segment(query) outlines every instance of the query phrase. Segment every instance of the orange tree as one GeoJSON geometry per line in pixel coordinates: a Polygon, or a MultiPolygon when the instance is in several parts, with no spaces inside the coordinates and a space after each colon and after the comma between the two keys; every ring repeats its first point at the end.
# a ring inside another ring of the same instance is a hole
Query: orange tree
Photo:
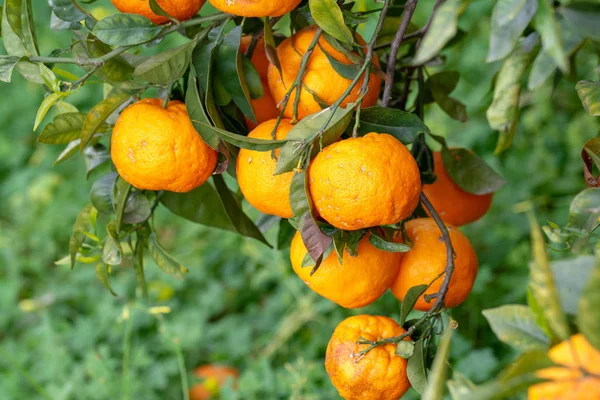
{"type": "MultiPolygon", "coordinates": [[[[457,24],[471,1],[435,0],[422,27],[411,22],[418,0],[365,3],[329,0],[233,2],[204,1],[112,1],[121,12],[99,20],[78,0],[50,0],[53,28],[71,33],[71,45],[61,49],[39,49],[31,0],[6,0],[2,8],[2,39],[7,55],[0,56],[0,79],[8,83],[15,72],[47,92],[35,118],[34,130],[41,126],[51,108],[57,115],[41,129],[38,142],[66,146],[56,162],[80,155],[85,159],[86,177],[94,179],[89,200],[75,221],[65,262],[94,264],[100,282],[111,292],[111,270],[132,256],[140,297],[147,298],[143,259],[146,251],[164,272],[180,278],[188,271],[159,245],[153,215],[159,206],[183,218],[210,227],[232,231],[270,246],[258,225],[243,211],[241,193],[260,211],[276,214],[269,222],[279,221],[278,248],[292,242],[292,266],[310,288],[344,307],[353,308],[372,303],[389,287],[401,301],[399,322],[380,316],[360,315],[340,322],[327,348],[326,367],[334,386],[344,398],[384,399],[401,397],[411,386],[425,398],[441,398],[447,386],[453,398],[504,398],[529,387],[530,398],[596,398],[600,378],[597,364],[600,341],[600,270],[597,262],[586,266],[575,288],[560,281],[566,272],[551,268],[543,235],[574,253],[593,249],[600,219],[599,196],[600,143],[592,137],[582,151],[586,189],[574,198],[567,226],[550,223],[541,229],[530,212],[533,249],[527,305],[508,305],[483,311],[495,334],[522,354],[495,379],[476,387],[458,373],[448,381],[447,363],[452,331],[461,327],[449,311],[469,295],[479,264],[467,237],[450,224],[462,225],[481,218],[504,181],[482,159],[467,149],[451,147],[427,127],[425,105],[435,103],[454,120],[467,121],[466,106],[450,95],[459,83],[460,73],[445,68],[444,50],[469,37],[457,24]],[[83,113],[68,101],[84,87],[103,83],[102,100],[83,113]],[[164,47],[160,43],[176,35],[181,45],[164,47]]],[[[524,82],[531,91],[554,75],[555,81],[577,79],[577,54],[592,55],[599,40],[600,11],[597,5],[587,1],[499,0],[493,10],[488,62],[500,62],[487,117],[491,129],[498,131],[497,155],[508,150],[516,132],[524,82]]],[[[588,79],[574,86],[586,110],[592,116],[600,115],[600,83],[588,79]]]]}

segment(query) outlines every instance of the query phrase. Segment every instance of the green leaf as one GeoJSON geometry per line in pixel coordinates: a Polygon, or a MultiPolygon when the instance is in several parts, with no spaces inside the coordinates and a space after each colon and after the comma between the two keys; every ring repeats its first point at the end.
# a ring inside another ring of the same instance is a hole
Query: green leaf
{"type": "MultiPolygon", "coordinates": [[[[130,80],[134,70],[133,66],[122,56],[116,56],[105,62],[101,68],[94,74],[101,79],[110,83],[115,83],[126,82],[130,80]]],[[[112,51],[112,48],[99,40],[91,34],[89,34],[85,43],[85,50],[88,52],[89,56],[94,58],[101,57],[112,51]]]]}
{"type": "Polygon", "coordinates": [[[521,88],[521,81],[530,62],[533,54],[533,49],[538,41],[537,34],[532,34],[525,38],[522,42],[512,54],[505,61],[497,77],[494,92],[493,101],[487,111],[487,118],[491,128],[500,131],[498,142],[496,148],[496,153],[498,154],[509,148],[515,133],[519,115],[519,103],[521,88]]]}
{"type": "Polygon", "coordinates": [[[325,54],[330,64],[337,73],[341,76],[349,80],[353,80],[361,71],[362,65],[351,63],[349,64],[341,62],[336,59],[323,49],[319,44],[323,53],[325,54]]]}
{"type": "Polygon", "coordinates": [[[49,0],[48,3],[52,10],[56,15],[59,18],[64,21],[71,22],[78,22],[84,20],[87,16],[77,9],[71,0],[49,0]]]}
{"type": "Polygon", "coordinates": [[[314,146],[311,156],[315,156],[319,151],[319,145],[322,141],[323,148],[333,143],[341,136],[348,126],[352,119],[352,115],[355,104],[353,103],[344,108],[338,108],[334,113],[330,107],[304,118],[291,129],[286,138],[287,143],[281,148],[275,172],[276,175],[292,171],[297,165],[304,151],[309,148],[314,141],[317,140],[316,146],[314,146]],[[319,135],[322,135],[322,140],[318,141],[319,135]],[[331,117],[331,121],[325,127],[325,125],[331,117]]]}
{"type": "Polygon", "coordinates": [[[557,10],[565,19],[572,29],[576,31],[582,36],[596,41],[600,41],[600,29],[598,25],[598,21],[600,18],[600,3],[590,1],[586,2],[583,1],[579,2],[572,2],[566,7],[559,7],[557,10]]]}
{"type": "Polygon", "coordinates": [[[411,340],[403,340],[399,342],[398,342],[396,346],[395,354],[400,357],[407,359],[411,357],[413,355],[415,347],[415,342],[411,340]]]}
{"type": "Polygon", "coordinates": [[[277,250],[281,250],[289,247],[294,236],[297,230],[290,224],[288,220],[283,218],[279,220],[279,225],[277,241],[277,250]]]}
{"type": "Polygon", "coordinates": [[[290,204],[294,217],[289,219],[290,224],[296,229],[300,229],[302,220],[306,214],[310,212],[310,205],[306,189],[307,177],[306,171],[302,171],[300,172],[296,172],[293,177],[290,186],[290,204]]]}
{"type": "Polygon", "coordinates": [[[242,54],[241,55],[242,69],[244,77],[244,82],[246,83],[251,100],[261,99],[264,95],[264,90],[261,78],[258,72],[254,66],[249,58],[242,54]]]}
{"type": "Polygon", "coordinates": [[[131,95],[127,93],[120,93],[107,98],[99,103],[90,110],[86,117],[82,128],[80,149],[82,153],[90,140],[104,125],[108,117],[114,113],[120,107],[131,98],[131,95]]]}
{"type": "Polygon", "coordinates": [[[112,213],[114,210],[114,189],[116,180],[119,175],[115,172],[111,172],[99,178],[94,182],[90,191],[90,197],[92,205],[101,213],[108,214],[112,213]]]}
{"type": "Polygon", "coordinates": [[[51,107],[58,101],[69,94],[62,92],[54,92],[46,96],[38,109],[35,120],[34,125],[34,132],[38,127],[51,107]]]}
{"type": "Polygon", "coordinates": [[[126,224],[137,224],[145,222],[151,215],[151,206],[150,202],[146,196],[139,191],[136,191],[129,194],[123,213],[122,222],[126,224]]]}
{"type": "Polygon", "coordinates": [[[443,335],[438,346],[435,358],[434,359],[429,377],[429,381],[422,396],[422,400],[441,400],[443,397],[446,378],[446,372],[448,361],[448,357],[452,332],[451,328],[447,328],[443,335]]]}
{"type": "Polygon", "coordinates": [[[535,321],[535,316],[529,307],[520,305],[507,305],[496,308],[483,310],[482,312],[496,335],[501,341],[511,346],[520,352],[538,348],[538,349],[547,350],[549,345],[549,339],[545,334],[537,325],[535,321]]]}
{"type": "Polygon", "coordinates": [[[437,55],[443,48],[457,33],[458,16],[460,5],[460,0],[448,0],[439,7],[435,14],[427,32],[423,38],[421,43],[411,63],[416,66],[424,64],[437,55]]]}
{"type": "Polygon", "coordinates": [[[147,241],[147,229],[143,229],[137,232],[137,240],[135,248],[136,259],[135,266],[135,271],[138,287],[141,291],[143,295],[146,300],[148,299],[148,293],[144,270],[144,254],[145,244],[147,241]]]}
{"type": "Polygon", "coordinates": [[[508,56],[515,46],[519,38],[529,24],[536,13],[538,5],[538,0],[498,0],[493,9],[489,52],[485,61],[490,62],[500,60],[508,56]]]}
{"type": "Polygon", "coordinates": [[[185,102],[188,113],[194,127],[206,144],[207,144],[216,151],[219,145],[219,137],[212,129],[208,129],[203,125],[210,125],[211,123],[202,103],[198,89],[198,83],[194,71],[192,71],[189,76],[187,90],[185,98],[185,102]]]}
{"type": "Polygon", "coordinates": [[[88,146],[84,151],[84,156],[86,164],[86,179],[89,179],[90,174],[99,167],[111,159],[110,154],[104,145],[98,144],[92,146],[88,146]]]}
{"type": "Polygon", "coordinates": [[[112,295],[116,297],[117,295],[113,290],[110,283],[109,265],[102,263],[97,263],[95,269],[97,278],[102,284],[112,295]]]}
{"type": "Polygon", "coordinates": [[[197,121],[197,126],[202,130],[206,129],[212,131],[224,141],[232,144],[237,147],[259,151],[268,151],[276,149],[286,144],[287,140],[270,140],[250,138],[242,135],[237,134],[197,121]]]}
{"type": "Polygon", "coordinates": [[[561,306],[564,312],[571,315],[576,315],[584,290],[585,286],[590,280],[595,263],[595,256],[587,255],[583,255],[577,257],[554,261],[550,264],[557,288],[561,306]]]}
{"type": "Polygon", "coordinates": [[[162,271],[178,279],[183,279],[184,275],[189,272],[184,266],[179,263],[161,247],[157,240],[155,233],[154,232],[150,234],[148,242],[148,247],[152,258],[162,271]]]}
{"type": "Polygon", "coordinates": [[[57,115],[51,123],[47,124],[38,138],[38,142],[48,144],[66,144],[76,139],[80,138],[83,125],[86,115],[82,113],[78,113],[66,113],[57,115]]]}
{"type": "Polygon", "coordinates": [[[575,196],[570,205],[568,227],[577,229],[589,234],[599,225],[600,211],[597,204],[600,204],[600,188],[589,188],[584,190],[575,196]]]}
{"type": "Polygon", "coordinates": [[[426,355],[424,345],[424,339],[421,337],[415,344],[413,355],[409,359],[407,365],[407,376],[411,385],[419,394],[423,394],[428,386],[427,381],[427,375],[425,365],[425,359],[426,355]]]}
{"type": "Polygon", "coordinates": [[[222,175],[214,175],[213,180],[218,194],[229,217],[237,232],[243,236],[256,239],[270,247],[271,247],[258,228],[254,223],[243,211],[239,202],[235,198],[227,186],[222,175]]]}
{"type": "Polygon", "coordinates": [[[150,58],[135,68],[134,72],[134,76],[142,80],[152,83],[166,85],[174,82],[180,79],[184,74],[190,63],[191,57],[196,41],[191,41],[178,47],[169,49],[150,58]]]}
{"type": "Polygon", "coordinates": [[[466,377],[458,371],[453,371],[452,378],[454,379],[446,381],[452,400],[461,400],[471,392],[476,386],[466,377]]]}
{"type": "Polygon", "coordinates": [[[89,204],[84,207],[77,217],[73,227],[72,233],[69,242],[69,253],[71,268],[74,268],[75,263],[77,254],[80,247],[83,243],[86,237],[85,233],[89,231],[92,227],[90,220],[93,210],[93,206],[89,204]]]}
{"type": "Polygon", "coordinates": [[[10,83],[13,69],[17,65],[19,61],[23,59],[22,57],[14,56],[0,56],[0,81],[10,83]]]}
{"type": "Polygon", "coordinates": [[[53,71],[43,64],[39,64],[40,74],[46,85],[54,92],[60,92],[60,84],[56,76],[53,71]]]}
{"type": "Polygon", "coordinates": [[[380,236],[375,234],[374,235],[373,231],[369,237],[369,242],[375,247],[381,250],[392,252],[408,252],[411,247],[403,243],[390,242],[380,236]]]}
{"type": "Polygon", "coordinates": [[[324,31],[340,41],[351,44],[355,41],[349,28],[345,24],[342,11],[335,0],[309,0],[309,6],[312,16],[319,27],[324,31]]]}
{"type": "Polygon", "coordinates": [[[103,251],[102,259],[105,264],[110,265],[120,265],[122,262],[122,256],[123,252],[118,237],[116,230],[114,221],[111,221],[106,227],[107,235],[104,243],[102,253],[103,251]]]}
{"type": "Polygon", "coordinates": [[[130,194],[132,190],[132,185],[119,176],[115,184],[113,192],[110,193],[113,194],[116,216],[115,227],[118,234],[121,229],[123,218],[125,212],[125,208],[130,194]]]}
{"type": "Polygon", "coordinates": [[[565,73],[569,73],[569,65],[562,38],[560,26],[557,20],[552,3],[548,0],[539,0],[538,11],[535,18],[536,28],[540,34],[543,48],[552,58],[561,71],[565,73]]]}
{"type": "Polygon", "coordinates": [[[152,12],[157,15],[165,17],[171,20],[176,20],[171,16],[164,10],[162,8],[158,3],[157,0],[149,0],[149,5],[152,12]]]}
{"type": "Polygon", "coordinates": [[[455,71],[444,71],[433,75],[428,79],[427,84],[435,101],[445,113],[454,119],[466,123],[467,119],[466,105],[448,95],[454,90],[459,79],[459,74],[455,71]]]}
{"type": "Polygon", "coordinates": [[[268,61],[272,65],[278,70],[280,77],[282,76],[282,70],[281,65],[276,49],[277,45],[274,39],[271,23],[271,19],[268,17],[266,17],[264,23],[263,31],[264,33],[264,41],[265,51],[268,61]]]}
{"type": "Polygon", "coordinates": [[[600,82],[586,81],[581,81],[576,84],[576,89],[580,99],[587,113],[592,116],[600,116],[600,82]]]}
{"type": "Polygon", "coordinates": [[[429,286],[424,284],[411,287],[407,292],[401,304],[400,325],[404,325],[404,324],[409,313],[411,312],[419,298],[423,295],[429,286]]]}
{"type": "Polygon", "coordinates": [[[445,167],[453,181],[465,191],[478,195],[482,195],[492,193],[498,190],[507,182],[493,170],[481,159],[475,154],[467,149],[456,148],[450,149],[443,147],[442,153],[442,157],[445,167]]]}
{"type": "Polygon", "coordinates": [[[128,46],[141,44],[150,41],[160,33],[163,28],[155,25],[148,19],[139,15],[133,14],[122,14],[119,13],[109,16],[97,22],[93,30],[93,34],[106,44],[113,46],[128,46]]]}
{"type": "Polygon", "coordinates": [[[544,312],[541,307],[537,301],[530,288],[527,288],[527,302],[531,311],[533,314],[537,325],[544,333],[549,338],[552,334],[549,327],[545,317],[544,312]]]}
{"type": "Polygon", "coordinates": [[[570,331],[566,317],[561,308],[556,286],[550,265],[542,232],[534,217],[531,213],[529,216],[531,229],[532,253],[532,261],[530,265],[530,279],[529,286],[538,303],[540,304],[551,331],[558,338],[565,341],[570,335],[570,331]]]}
{"type": "Polygon", "coordinates": [[[600,289],[600,263],[597,259],[592,273],[586,281],[587,282],[580,298],[577,316],[577,325],[580,331],[595,349],[600,351],[600,289]]]}
{"type": "Polygon", "coordinates": [[[372,132],[383,133],[388,133],[405,144],[409,144],[413,142],[420,133],[430,133],[429,129],[417,115],[396,109],[376,106],[362,109],[360,115],[360,125],[358,131],[358,135],[365,135],[372,132]]]}

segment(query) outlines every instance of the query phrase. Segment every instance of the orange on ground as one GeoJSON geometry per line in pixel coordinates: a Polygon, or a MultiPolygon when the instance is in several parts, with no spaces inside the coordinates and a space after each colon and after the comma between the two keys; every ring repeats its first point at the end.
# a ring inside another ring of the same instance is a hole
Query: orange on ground
{"type": "MultiPolygon", "coordinates": [[[[314,96],[329,105],[338,100],[353,81],[338,74],[331,64],[325,52],[338,61],[345,64],[351,64],[350,60],[342,53],[334,49],[325,38],[321,37],[308,63],[302,83],[298,113],[298,118],[301,119],[322,109],[314,96]]],[[[303,55],[305,54],[317,30],[317,26],[310,26],[299,31],[290,38],[286,39],[278,46],[277,51],[282,70],[283,80],[277,68],[271,65],[268,72],[269,85],[275,102],[279,104],[292,85],[298,73],[303,55]]],[[[367,107],[375,105],[379,96],[381,83],[381,78],[372,72],[368,86],[369,90],[363,100],[362,106],[367,107]]],[[[341,105],[344,107],[349,103],[356,101],[361,94],[362,78],[341,105]]],[[[286,118],[292,118],[294,101],[296,97],[295,89],[290,97],[285,112],[286,118]]],[[[357,35],[357,41],[364,46],[364,40],[357,35]]],[[[379,67],[379,60],[374,56],[373,63],[379,67]]]]}
{"type": "Polygon", "coordinates": [[[421,188],[420,174],[416,162],[406,147],[391,135],[385,134],[370,133],[363,137],[346,139],[330,145],[317,155],[309,167],[309,184],[312,200],[321,217],[334,226],[341,229],[352,230],[388,224],[395,224],[410,216],[418,205],[421,188]]]}
{"type": "Polygon", "coordinates": [[[537,372],[538,376],[549,381],[531,386],[528,391],[528,400],[591,400],[600,399],[600,352],[589,343],[582,334],[575,334],[569,339],[553,347],[548,354],[551,360],[560,366],[543,369],[537,372]]]}
{"type": "MultiPolygon", "coordinates": [[[[264,41],[261,37],[257,42],[251,58],[252,63],[256,69],[261,79],[264,94],[260,99],[251,100],[251,104],[257,120],[257,124],[246,118],[247,125],[250,129],[254,129],[257,125],[269,120],[279,117],[279,111],[270,91],[267,78],[269,65],[270,64],[266,55],[264,41]]],[[[252,36],[243,36],[241,44],[241,51],[245,53],[251,42],[252,36]]]]}
{"type": "MultiPolygon", "coordinates": [[[[395,354],[396,344],[387,344],[379,346],[371,350],[361,359],[358,353],[369,346],[356,344],[359,338],[375,341],[404,334],[406,331],[392,319],[381,316],[360,315],[346,318],[337,326],[327,346],[325,366],[329,377],[341,396],[347,400],[397,400],[411,387],[406,372],[407,360],[395,354]]],[[[403,340],[410,340],[409,336],[403,340]]]]}
{"type": "MultiPolygon", "coordinates": [[[[195,16],[204,4],[206,0],[157,0],[157,4],[168,14],[178,20],[182,21],[187,20],[195,16]]],[[[155,14],[150,7],[149,0],[110,0],[116,8],[123,13],[138,14],[147,18],[156,24],[164,24],[170,21],[168,18],[155,14]]]]}
{"type": "Polygon", "coordinates": [[[429,199],[440,216],[446,222],[456,226],[462,226],[480,219],[489,209],[491,205],[493,194],[477,195],[467,192],[454,183],[446,170],[444,165],[441,152],[434,152],[434,169],[437,179],[433,184],[427,185],[423,185],[423,191],[429,199]]]}
{"type": "Polygon", "coordinates": [[[281,16],[295,9],[301,2],[301,0],[210,0],[210,2],[214,7],[223,12],[239,16],[250,17],[276,17],[281,16]]]}
{"type": "MultiPolygon", "coordinates": [[[[429,284],[444,271],[446,264],[446,247],[440,230],[432,218],[420,218],[406,222],[405,227],[408,236],[412,242],[411,250],[404,254],[401,260],[399,272],[395,281],[391,287],[392,293],[401,301],[411,287],[423,284],[429,284]]],[[[454,260],[455,267],[445,299],[445,306],[451,308],[459,305],[469,296],[478,271],[478,262],[476,254],[467,237],[455,227],[446,224],[450,235],[450,239],[456,256],[454,260]]],[[[438,291],[444,279],[442,274],[417,301],[415,309],[422,311],[427,311],[432,307],[434,300],[428,303],[424,300],[424,294],[433,294],[438,291]]]]}
{"type": "Polygon", "coordinates": [[[363,237],[359,243],[357,256],[351,256],[345,248],[341,265],[336,252],[332,251],[326,259],[324,259],[316,272],[310,276],[315,262],[303,268],[302,263],[307,251],[299,231],[292,240],[290,255],[292,266],[297,275],[315,292],[345,308],[360,308],[372,303],[380,297],[389,287],[393,282],[397,274],[399,263],[402,253],[396,253],[380,250],[371,245],[367,235],[363,237]]]}
{"type": "Polygon", "coordinates": [[[203,383],[194,385],[189,392],[190,400],[206,400],[218,397],[219,388],[225,384],[229,378],[234,380],[234,386],[240,373],[235,369],[230,367],[209,364],[199,367],[193,372],[197,377],[205,379],[203,383]]]}
{"type": "Polygon", "coordinates": [[[194,128],[186,110],[185,104],[179,101],[170,101],[165,109],[162,100],[154,98],[141,100],[127,107],[121,114],[114,127],[111,140],[111,153],[112,159],[121,177],[138,189],[151,190],[164,190],[176,192],[187,192],[203,184],[213,174],[217,161],[217,153],[206,144],[194,128]]]}
{"type": "MultiPolygon", "coordinates": [[[[245,149],[241,149],[238,155],[236,169],[238,184],[247,201],[261,212],[289,219],[293,214],[290,203],[290,187],[294,172],[290,172],[274,176],[277,160],[273,158],[270,151],[262,152],[245,149]]],[[[276,124],[276,120],[271,120],[261,124],[249,133],[248,137],[257,139],[272,140],[272,132],[276,124]]],[[[276,132],[276,140],[284,140],[293,126],[288,120],[281,120],[276,132]]],[[[279,154],[278,148],[275,152],[276,158],[279,154]]]]}

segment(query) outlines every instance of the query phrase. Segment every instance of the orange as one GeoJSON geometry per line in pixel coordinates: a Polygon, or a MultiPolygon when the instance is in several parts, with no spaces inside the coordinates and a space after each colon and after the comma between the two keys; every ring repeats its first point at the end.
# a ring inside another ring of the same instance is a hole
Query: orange
{"type": "Polygon", "coordinates": [[[456,226],[461,226],[476,221],[486,214],[491,205],[493,194],[477,195],[467,192],[454,183],[446,170],[444,165],[441,152],[434,152],[434,169],[437,179],[433,184],[423,186],[423,191],[429,199],[440,216],[446,222],[456,226]]]}
{"type": "Polygon", "coordinates": [[[528,400],[593,400],[600,399],[600,352],[589,343],[582,334],[575,334],[569,339],[553,347],[548,354],[550,359],[560,366],[543,369],[537,372],[538,377],[549,380],[547,382],[536,384],[529,388],[528,395],[528,400]]]}
{"type": "MultiPolygon", "coordinates": [[[[412,242],[411,250],[404,254],[401,260],[399,272],[395,281],[391,287],[392,292],[401,301],[411,287],[423,284],[429,284],[444,271],[446,264],[446,247],[440,230],[432,218],[421,218],[406,222],[405,227],[408,236],[412,242]]],[[[467,237],[453,226],[446,224],[450,235],[450,239],[456,256],[454,260],[455,267],[445,299],[445,306],[451,308],[460,305],[468,296],[471,290],[478,272],[478,262],[476,254],[467,237]]],[[[417,301],[415,309],[422,311],[427,311],[432,307],[434,300],[428,303],[424,300],[424,295],[437,293],[444,279],[442,274],[417,301]]]]}
{"type": "MultiPolygon", "coordinates": [[[[319,103],[315,100],[315,96],[326,104],[331,104],[338,100],[353,81],[338,74],[331,64],[325,52],[338,61],[345,64],[351,64],[350,60],[342,53],[334,49],[325,38],[321,37],[308,63],[302,83],[298,112],[298,118],[301,119],[322,109],[319,103]]],[[[278,46],[277,51],[281,65],[283,78],[274,66],[269,67],[268,78],[271,91],[276,103],[280,103],[292,85],[298,73],[303,55],[305,54],[317,30],[317,26],[309,26],[299,31],[290,38],[286,39],[278,46]]],[[[372,72],[368,86],[369,90],[363,100],[362,106],[367,107],[375,105],[379,96],[381,83],[381,78],[372,72]]],[[[362,78],[342,103],[342,107],[357,100],[361,94],[362,78]]],[[[294,101],[296,97],[295,89],[290,97],[285,112],[286,118],[292,118],[294,101]]],[[[364,40],[357,35],[357,41],[364,46],[364,40]]],[[[373,63],[379,67],[379,61],[375,56],[373,63]]]]}
{"type": "MultiPolygon", "coordinates": [[[[175,19],[182,21],[190,19],[195,16],[204,4],[206,0],[157,0],[157,4],[168,14],[175,19]]],[[[156,14],[150,9],[149,0],[110,0],[116,8],[123,13],[138,14],[147,18],[156,24],[164,24],[171,21],[167,18],[156,14]]]]}
{"type": "Polygon", "coordinates": [[[346,139],[335,143],[327,147],[315,157],[309,168],[309,186],[312,199],[321,217],[334,226],[341,229],[352,230],[388,224],[395,224],[411,215],[418,205],[421,188],[420,174],[416,162],[406,147],[398,140],[387,134],[370,133],[363,137],[346,139]]]}
{"type": "Polygon", "coordinates": [[[332,251],[326,259],[324,259],[316,272],[310,276],[315,262],[303,268],[302,263],[307,251],[302,239],[300,232],[297,232],[292,241],[290,252],[291,263],[296,274],[315,292],[345,308],[358,308],[370,304],[379,298],[389,287],[393,282],[397,274],[401,253],[396,253],[380,250],[371,245],[366,234],[358,244],[358,255],[352,257],[345,248],[341,265],[336,252],[332,251]]]}
{"type": "Polygon", "coordinates": [[[210,0],[210,3],[219,10],[225,13],[246,17],[279,17],[295,9],[301,2],[301,0],[210,0]]]}
{"type": "MultiPolygon", "coordinates": [[[[294,172],[290,172],[274,176],[277,160],[273,158],[271,151],[263,152],[245,149],[241,149],[238,155],[236,169],[237,178],[240,189],[249,203],[263,213],[274,215],[284,218],[291,218],[293,214],[290,203],[290,187],[294,172]]],[[[261,124],[249,133],[248,137],[257,139],[272,140],[271,135],[277,120],[271,120],[261,124]]],[[[276,140],[284,140],[293,126],[288,120],[281,120],[276,132],[276,140]]],[[[274,155],[278,156],[280,150],[276,150],[274,155]]]]}
{"type": "MultiPolygon", "coordinates": [[[[360,338],[375,341],[404,334],[405,330],[392,319],[381,316],[360,315],[347,318],[337,326],[327,346],[325,366],[331,381],[338,391],[341,397],[348,400],[395,400],[399,398],[411,387],[407,375],[407,360],[395,354],[396,344],[385,344],[374,348],[361,358],[358,353],[370,345],[360,345],[356,343],[360,338]]],[[[410,340],[409,336],[403,340],[410,340]]]]}
{"type": "Polygon", "coordinates": [[[162,100],[154,98],[142,100],[129,106],[122,112],[115,125],[111,140],[111,153],[112,159],[121,177],[138,189],[151,190],[164,190],[176,192],[187,192],[203,184],[211,175],[217,163],[217,152],[206,145],[193,126],[186,109],[185,104],[179,101],[170,101],[165,109],[162,100]]]}
{"type": "MultiPolygon", "coordinates": [[[[257,124],[246,118],[247,125],[250,129],[254,129],[257,125],[269,120],[279,117],[279,110],[271,94],[268,84],[267,73],[268,75],[269,62],[266,54],[264,41],[261,37],[257,42],[254,50],[252,54],[251,61],[260,76],[263,88],[263,96],[257,99],[251,100],[251,104],[257,120],[257,124]]],[[[245,53],[251,42],[252,36],[246,36],[242,38],[241,47],[241,51],[245,53]]]]}
{"type": "Polygon", "coordinates": [[[189,392],[190,400],[206,400],[218,397],[219,387],[225,385],[228,379],[233,379],[234,383],[235,384],[239,375],[238,371],[233,368],[224,366],[214,365],[210,364],[199,367],[193,372],[197,377],[205,379],[203,383],[194,385],[189,392]]]}

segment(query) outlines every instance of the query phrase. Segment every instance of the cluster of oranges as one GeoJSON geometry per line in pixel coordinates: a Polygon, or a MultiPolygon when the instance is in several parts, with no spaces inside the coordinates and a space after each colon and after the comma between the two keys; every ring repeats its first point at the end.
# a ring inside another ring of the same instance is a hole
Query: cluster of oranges
{"type": "MultiPolygon", "coordinates": [[[[398,233],[392,240],[411,244],[407,253],[382,251],[371,244],[370,233],[365,233],[357,247],[357,255],[345,250],[341,259],[332,251],[322,262],[316,274],[311,274],[312,266],[305,263],[307,250],[299,231],[292,240],[290,255],[294,271],[312,290],[343,307],[358,308],[372,303],[389,289],[400,300],[416,285],[428,285],[427,291],[416,301],[415,310],[428,311],[434,304],[425,300],[439,291],[446,266],[446,247],[440,229],[432,218],[410,219],[419,203],[421,192],[427,196],[447,226],[455,255],[455,269],[444,301],[445,307],[456,307],[469,296],[478,271],[477,257],[467,237],[456,228],[480,219],[489,209],[493,195],[477,195],[466,192],[454,182],[446,170],[440,152],[434,153],[434,171],[437,179],[433,184],[421,185],[419,167],[408,149],[391,135],[380,132],[340,140],[322,150],[310,163],[308,170],[308,189],[316,216],[336,228],[350,231],[402,224],[404,234],[398,233]]],[[[174,100],[164,107],[159,99],[146,99],[130,106],[122,112],[113,131],[111,151],[113,160],[121,176],[138,189],[186,192],[204,183],[214,171],[218,154],[204,143],[193,127],[183,103],[174,100]]],[[[321,103],[333,104],[346,91],[351,81],[339,75],[331,64],[330,57],[343,64],[352,64],[345,54],[332,47],[324,38],[320,38],[306,66],[298,101],[294,90],[285,108],[281,103],[297,76],[301,61],[317,31],[316,26],[308,26],[284,41],[277,48],[282,70],[270,65],[260,40],[250,59],[260,76],[264,89],[264,97],[251,101],[258,123],[247,121],[250,138],[284,140],[294,126],[292,117],[301,119],[321,110],[321,103]],[[293,114],[293,103],[297,104],[297,116],[293,114]],[[277,122],[280,111],[285,118],[277,122]]],[[[365,345],[358,344],[359,339],[376,342],[384,338],[402,335],[406,331],[391,319],[379,316],[359,315],[343,320],[335,330],[327,348],[326,369],[339,394],[346,399],[391,399],[400,397],[410,386],[406,373],[406,360],[395,354],[395,344],[385,344],[357,357],[365,345]]],[[[261,212],[285,218],[293,217],[289,194],[294,171],[275,176],[277,150],[274,158],[271,153],[240,149],[236,169],[239,186],[246,200],[261,212]]],[[[249,17],[281,16],[298,6],[300,0],[263,1],[251,0],[210,0],[212,5],[223,12],[249,17]]],[[[158,4],[170,15],[179,20],[191,18],[202,7],[204,0],[176,1],[157,0],[158,4]]],[[[375,74],[369,76],[368,93],[361,93],[359,82],[342,103],[341,107],[362,97],[362,107],[376,105],[382,80],[375,74]]],[[[111,0],[121,11],[141,14],[161,25],[169,20],[152,12],[146,0],[111,0]]],[[[243,38],[242,51],[248,48],[251,38],[243,38]]],[[[544,389],[538,387],[529,393],[533,398],[544,389]]]]}

